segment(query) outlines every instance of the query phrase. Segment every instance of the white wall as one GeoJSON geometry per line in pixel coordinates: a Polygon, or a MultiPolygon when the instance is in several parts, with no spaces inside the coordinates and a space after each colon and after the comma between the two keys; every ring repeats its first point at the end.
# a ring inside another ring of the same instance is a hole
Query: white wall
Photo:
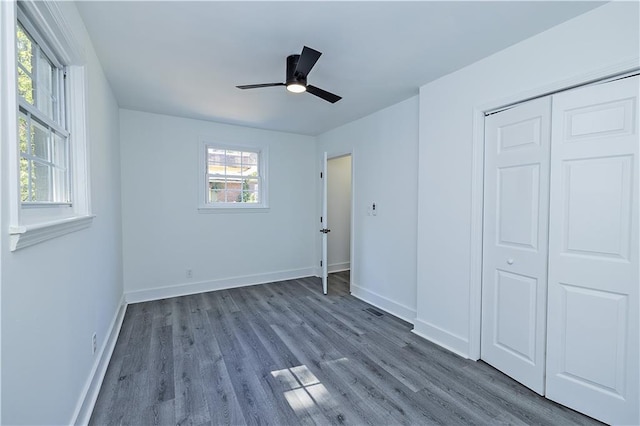
{"type": "Polygon", "coordinates": [[[341,156],[341,157],[329,159],[327,166],[327,206],[330,232],[328,236],[328,248],[327,259],[329,272],[348,270],[350,266],[351,207],[351,156],[341,156]]]}
{"type": "MultiPolygon", "coordinates": [[[[92,354],[91,335],[96,331],[99,347],[104,344],[108,330],[120,305],[122,294],[119,149],[118,136],[118,108],[75,6],[72,2],[60,2],[59,6],[84,49],[87,61],[88,117],[87,135],[90,155],[89,164],[93,212],[96,216],[91,227],[13,252],[9,251],[7,234],[8,220],[7,176],[1,176],[2,240],[0,251],[2,270],[1,308],[2,316],[2,424],[70,424],[81,399],[97,357],[92,354]]],[[[8,140],[2,140],[2,171],[6,174],[8,160],[6,154],[8,140]]]]}
{"type": "Polygon", "coordinates": [[[562,87],[563,83],[586,75],[595,76],[622,63],[637,63],[639,49],[638,2],[616,2],[605,5],[424,86],[420,89],[420,121],[418,233],[417,313],[415,331],[465,356],[476,357],[479,334],[479,299],[478,234],[472,234],[472,222],[478,224],[479,217],[472,217],[472,199],[482,199],[473,176],[474,110],[540,94],[546,90],[562,87]]]}
{"type": "Polygon", "coordinates": [[[354,211],[353,215],[354,251],[351,267],[351,293],[408,321],[413,321],[415,313],[417,192],[418,102],[417,96],[318,136],[318,160],[325,150],[330,157],[352,151],[354,211]],[[367,208],[375,201],[378,212],[376,216],[367,215],[367,208]]]}
{"type": "Polygon", "coordinates": [[[317,257],[315,248],[316,208],[315,190],[318,165],[315,161],[314,138],[310,137],[127,110],[120,110],[121,148],[124,281],[128,300],[143,300],[240,285],[313,275],[317,257]],[[269,210],[265,212],[198,213],[198,151],[202,136],[213,142],[269,147],[269,210]],[[192,269],[192,279],[186,277],[186,269],[192,269]]]}

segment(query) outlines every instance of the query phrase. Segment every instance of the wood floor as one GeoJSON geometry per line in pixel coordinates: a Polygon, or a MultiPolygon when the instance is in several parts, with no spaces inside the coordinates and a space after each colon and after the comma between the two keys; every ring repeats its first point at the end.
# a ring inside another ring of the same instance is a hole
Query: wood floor
{"type": "Polygon", "coordinates": [[[465,360],[412,334],[410,324],[348,295],[348,272],[330,275],[330,295],[322,296],[320,279],[309,278],[129,305],[117,344],[89,424],[171,425],[268,424],[278,425],[341,424],[373,425],[417,424],[535,424],[546,425],[599,424],[593,420],[541,397],[484,363],[465,360]]]}

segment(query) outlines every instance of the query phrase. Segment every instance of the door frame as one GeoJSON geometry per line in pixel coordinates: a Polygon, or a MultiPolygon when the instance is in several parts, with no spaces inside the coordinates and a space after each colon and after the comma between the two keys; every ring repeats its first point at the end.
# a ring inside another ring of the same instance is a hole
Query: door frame
{"type": "MultiPolygon", "coordinates": [[[[356,160],[355,153],[355,148],[351,147],[343,150],[321,150],[319,153],[321,163],[324,152],[327,152],[327,162],[333,159],[347,156],[351,156],[351,189],[350,234],[349,238],[350,242],[350,283],[349,290],[351,294],[351,282],[353,282],[354,272],[356,268],[355,262],[354,262],[356,250],[354,245],[355,237],[355,222],[356,218],[355,211],[356,188],[354,183],[355,181],[356,160]]],[[[322,190],[320,187],[320,206],[321,208],[322,198],[322,190]]],[[[323,177],[327,180],[328,173],[323,177]]],[[[323,185],[321,181],[319,185],[323,185]]],[[[322,244],[320,239],[320,245],[322,244]]]]}
{"type": "Polygon", "coordinates": [[[482,284],[483,249],[483,221],[484,191],[485,115],[521,103],[558,92],[586,85],[617,76],[640,70],[637,58],[585,73],[560,81],[478,105],[473,108],[472,163],[471,201],[470,220],[470,258],[469,263],[470,276],[469,289],[469,324],[468,357],[473,360],[480,360],[482,284]]]}

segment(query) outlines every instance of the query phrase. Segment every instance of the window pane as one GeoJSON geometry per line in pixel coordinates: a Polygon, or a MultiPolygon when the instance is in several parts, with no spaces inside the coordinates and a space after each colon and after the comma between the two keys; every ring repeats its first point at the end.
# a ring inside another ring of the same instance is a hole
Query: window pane
{"type": "Polygon", "coordinates": [[[209,188],[212,189],[218,190],[222,190],[226,188],[225,178],[209,178],[209,188]]]}
{"type": "Polygon", "coordinates": [[[27,136],[28,138],[27,130],[28,124],[27,117],[24,113],[20,113],[19,118],[18,131],[19,129],[19,147],[21,152],[26,153],[28,152],[28,145],[27,136]]]}
{"type": "Polygon", "coordinates": [[[208,167],[208,173],[214,175],[224,175],[225,173],[225,166],[222,164],[209,164],[208,167]]]}
{"type": "Polygon", "coordinates": [[[37,74],[37,99],[36,106],[48,117],[53,120],[55,120],[53,102],[54,104],[53,94],[54,68],[46,56],[40,51],[37,74]]]}
{"type": "Polygon", "coordinates": [[[242,183],[238,180],[227,180],[227,202],[242,202],[242,183]]]}
{"type": "Polygon", "coordinates": [[[54,133],[53,138],[53,145],[52,149],[51,162],[57,166],[66,170],[67,166],[67,139],[59,135],[54,133]]]}
{"type": "Polygon", "coordinates": [[[222,190],[211,190],[209,193],[209,201],[210,203],[219,202],[225,202],[225,197],[226,191],[222,190]]]}
{"type": "Polygon", "coordinates": [[[32,194],[34,198],[33,201],[42,202],[49,201],[53,201],[50,187],[51,170],[49,166],[32,160],[32,194]]]}
{"type": "Polygon", "coordinates": [[[238,151],[227,150],[226,153],[226,162],[227,166],[234,165],[234,166],[238,166],[241,164],[241,160],[242,152],[238,151]]]}
{"type": "Polygon", "coordinates": [[[53,189],[52,200],[59,202],[68,202],[69,200],[67,188],[66,173],[65,169],[56,168],[52,168],[53,178],[53,189]]]}
{"type": "Polygon", "coordinates": [[[211,163],[218,164],[224,164],[225,160],[225,150],[222,149],[208,148],[207,155],[208,153],[208,161],[211,165],[211,163]]]}
{"type": "Polygon", "coordinates": [[[32,42],[23,29],[19,24],[17,27],[16,39],[17,37],[17,47],[18,61],[28,72],[32,72],[33,54],[33,46],[32,42]]]}
{"type": "Polygon", "coordinates": [[[27,74],[18,66],[18,90],[19,96],[29,103],[33,105],[34,104],[33,87],[33,82],[30,76],[27,74]]]}
{"type": "Polygon", "coordinates": [[[243,166],[242,175],[244,176],[257,177],[258,175],[258,171],[257,166],[243,166]]]}
{"type": "Polygon", "coordinates": [[[242,196],[242,202],[249,203],[257,203],[259,202],[258,197],[258,193],[256,192],[247,191],[243,191],[242,196]]]}
{"type": "Polygon", "coordinates": [[[243,164],[257,166],[258,154],[259,153],[253,152],[243,152],[243,164]]]}
{"type": "Polygon", "coordinates": [[[53,134],[53,138],[52,157],[51,161],[57,166],[61,168],[66,169],[67,165],[66,146],[66,139],[57,134],[53,134]]]}
{"type": "Polygon", "coordinates": [[[49,130],[32,119],[31,146],[31,154],[38,157],[48,161],[49,159],[49,130]]]}
{"type": "Polygon", "coordinates": [[[239,165],[230,165],[228,164],[226,168],[226,174],[229,176],[238,176],[238,177],[242,176],[242,167],[239,165]]]}
{"type": "Polygon", "coordinates": [[[241,196],[242,202],[249,203],[258,203],[258,179],[243,179],[242,184],[242,191],[243,191],[241,196]]]}
{"type": "Polygon", "coordinates": [[[53,91],[52,90],[53,74],[53,66],[45,54],[40,51],[39,59],[38,64],[38,84],[39,88],[43,89],[49,92],[53,91]]]}
{"type": "Polygon", "coordinates": [[[258,190],[258,179],[244,179],[243,182],[243,190],[256,191],[258,190]]]}
{"type": "Polygon", "coordinates": [[[20,180],[21,202],[30,201],[29,192],[29,163],[27,159],[20,157],[20,180]]]}

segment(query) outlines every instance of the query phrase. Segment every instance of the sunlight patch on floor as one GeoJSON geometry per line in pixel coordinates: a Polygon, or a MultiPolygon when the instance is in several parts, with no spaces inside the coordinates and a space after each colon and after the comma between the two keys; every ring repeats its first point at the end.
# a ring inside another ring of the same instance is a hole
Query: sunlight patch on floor
{"type": "Polygon", "coordinates": [[[305,365],[298,366],[285,369],[272,371],[270,374],[280,382],[285,390],[283,394],[291,407],[294,411],[307,410],[315,406],[325,405],[331,402],[331,398],[327,389],[305,365]]]}

